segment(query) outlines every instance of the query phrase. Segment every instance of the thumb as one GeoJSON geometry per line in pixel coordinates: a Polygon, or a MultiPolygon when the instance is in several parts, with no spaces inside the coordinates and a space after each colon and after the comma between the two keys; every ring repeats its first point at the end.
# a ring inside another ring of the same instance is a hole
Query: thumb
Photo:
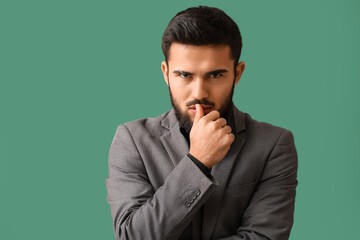
{"type": "Polygon", "coordinates": [[[200,104],[196,104],[196,111],[194,119],[194,122],[196,122],[200,120],[204,115],[203,109],[200,104]]]}

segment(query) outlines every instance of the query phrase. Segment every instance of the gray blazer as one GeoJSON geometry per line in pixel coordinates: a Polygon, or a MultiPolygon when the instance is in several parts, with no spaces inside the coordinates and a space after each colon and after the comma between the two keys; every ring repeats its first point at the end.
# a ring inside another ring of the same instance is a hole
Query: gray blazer
{"type": "Polygon", "coordinates": [[[147,240],[148,239],[268,239],[279,240],[288,239],[293,222],[294,205],[297,182],[297,156],[292,133],[285,129],[254,120],[247,114],[240,111],[234,106],[233,115],[236,137],[229,151],[223,160],[212,168],[212,179],[208,178],[187,155],[189,146],[179,129],[179,125],[173,109],[155,118],[141,119],[123,124],[118,127],[109,151],[109,176],[106,180],[108,195],[107,200],[111,209],[115,239],[147,240]]]}

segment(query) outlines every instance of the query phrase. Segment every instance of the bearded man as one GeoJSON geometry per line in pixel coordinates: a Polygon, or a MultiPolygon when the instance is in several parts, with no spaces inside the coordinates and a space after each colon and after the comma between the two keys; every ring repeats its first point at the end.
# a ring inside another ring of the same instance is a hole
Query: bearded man
{"type": "Polygon", "coordinates": [[[173,109],[155,118],[141,119],[123,124],[118,127],[110,149],[109,158],[109,176],[106,180],[108,195],[108,202],[111,208],[115,239],[271,239],[277,240],[288,239],[292,227],[297,180],[297,156],[292,133],[285,129],[254,120],[249,115],[238,110],[232,100],[234,89],[237,85],[245,68],[245,62],[239,61],[242,47],[242,40],[237,24],[220,9],[201,6],[181,11],[171,20],[163,35],[162,48],[165,59],[161,65],[165,81],[168,86],[173,109]]]}

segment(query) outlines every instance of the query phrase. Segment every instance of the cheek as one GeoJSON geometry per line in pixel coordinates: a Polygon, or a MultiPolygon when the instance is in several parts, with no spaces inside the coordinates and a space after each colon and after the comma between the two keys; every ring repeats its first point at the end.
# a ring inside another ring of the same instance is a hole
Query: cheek
{"type": "Polygon", "coordinates": [[[224,104],[224,103],[228,97],[232,90],[232,84],[230,87],[228,86],[225,87],[221,89],[222,88],[219,88],[213,91],[213,99],[218,107],[219,107],[224,104]]]}
{"type": "MultiPolygon", "coordinates": [[[[190,99],[188,99],[189,93],[187,88],[183,86],[178,84],[178,85],[172,83],[170,86],[171,91],[174,98],[177,100],[178,104],[183,105],[185,103],[190,99]]],[[[180,106],[182,107],[184,106],[180,106]]]]}

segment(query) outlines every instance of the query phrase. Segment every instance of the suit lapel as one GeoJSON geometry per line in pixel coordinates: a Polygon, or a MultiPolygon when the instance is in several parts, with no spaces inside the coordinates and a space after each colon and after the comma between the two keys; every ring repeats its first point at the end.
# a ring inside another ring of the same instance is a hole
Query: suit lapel
{"type": "Polygon", "coordinates": [[[168,114],[166,118],[162,121],[161,126],[168,130],[165,134],[160,137],[160,139],[169,156],[175,167],[179,162],[189,151],[189,145],[184,137],[181,133],[179,128],[179,124],[176,117],[173,108],[168,114]]]}
{"type": "Polygon", "coordinates": [[[238,110],[234,105],[233,107],[233,114],[234,114],[232,118],[234,121],[232,125],[235,129],[236,137],[224,159],[219,163],[214,166],[211,173],[217,181],[218,181],[219,185],[214,192],[209,198],[204,205],[203,223],[202,232],[203,239],[211,239],[212,235],[216,222],[222,202],[224,192],[229,176],[230,175],[235,161],[243,146],[245,142],[245,135],[243,131],[245,128],[245,123],[244,114],[238,110]]]}

